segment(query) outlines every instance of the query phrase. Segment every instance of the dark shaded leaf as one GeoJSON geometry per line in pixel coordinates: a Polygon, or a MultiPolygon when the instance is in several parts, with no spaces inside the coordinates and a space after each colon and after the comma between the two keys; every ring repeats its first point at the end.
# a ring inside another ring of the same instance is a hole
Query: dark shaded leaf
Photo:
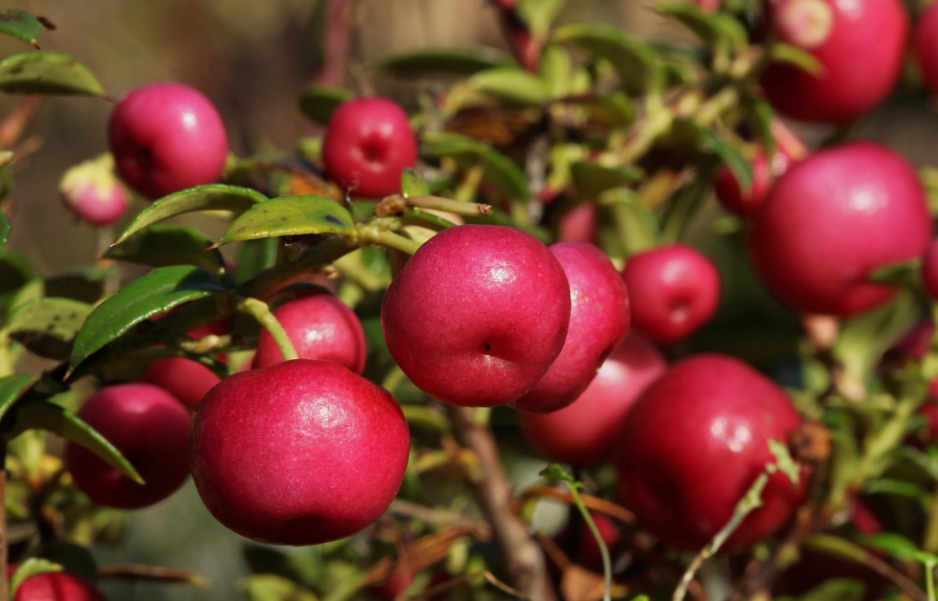
{"type": "Polygon", "coordinates": [[[119,244],[138,231],[158,222],[187,213],[201,211],[229,211],[236,215],[240,215],[255,205],[268,200],[266,196],[252,189],[224,184],[208,184],[183,190],[169,195],[157,200],[139,213],[114,244],[119,244]]]}
{"type": "Polygon", "coordinates": [[[449,157],[455,159],[463,169],[479,165],[484,166],[483,180],[489,183],[510,199],[525,199],[529,196],[527,184],[523,171],[508,158],[488,145],[468,137],[453,133],[433,132],[425,135],[422,141],[421,151],[423,156],[431,158],[449,157]]]}
{"type": "Polygon", "coordinates": [[[637,193],[631,189],[621,188],[607,191],[600,195],[597,201],[599,213],[599,234],[603,247],[608,250],[610,256],[617,258],[626,258],[639,252],[655,246],[659,236],[657,220],[650,210],[642,204],[637,193]]]}
{"type": "Polygon", "coordinates": [[[169,266],[157,268],[125,286],[98,306],[87,318],[74,343],[71,361],[72,370],[91,355],[138,324],[184,303],[208,296],[222,290],[214,276],[204,270],[191,266],[169,266]]]}
{"type": "Polygon", "coordinates": [[[177,225],[155,224],[124,239],[121,244],[110,248],[104,255],[105,258],[125,261],[157,267],[171,265],[193,265],[214,273],[224,266],[224,260],[220,252],[212,247],[212,241],[195,229],[177,225]]]}
{"type": "Polygon", "coordinates": [[[697,135],[697,144],[699,149],[705,153],[716,156],[722,164],[726,165],[734,175],[742,190],[747,191],[751,188],[753,176],[752,167],[749,161],[737,147],[722,139],[716,132],[692,122],[689,122],[697,135]]]}
{"type": "Polygon", "coordinates": [[[8,337],[22,344],[30,351],[42,357],[61,360],[69,356],[76,335],[92,310],[92,305],[64,298],[43,297],[21,304],[12,310],[0,329],[0,340],[8,337]]]}
{"type": "Polygon", "coordinates": [[[458,49],[447,48],[439,49],[423,49],[391,57],[376,64],[375,68],[398,77],[422,77],[436,75],[467,76],[490,68],[514,66],[515,62],[508,54],[490,47],[477,46],[472,48],[458,49]]]}
{"type": "Polygon", "coordinates": [[[739,52],[748,46],[748,37],[744,28],[735,18],[723,13],[717,13],[705,12],[695,4],[689,2],[664,4],[657,7],[657,11],[674,18],[680,22],[697,36],[711,52],[723,52],[734,54],[739,52]]]}
{"type": "Polygon", "coordinates": [[[36,379],[36,377],[28,374],[16,374],[0,378],[0,420],[5,415],[13,405],[36,379]]]}
{"type": "Polygon", "coordinates": [[[101,97],[105,95],[103,88],[89,69],[66,54],[43,52],[30,52],[11,56],[0,61],[0,90],[10,93],[36,94],[84,95],[101,97]]]}
{"type": "Polygon", "coordinates": [[[345,208],[333,200],[321,196],[307,195],[279,197],[254,206],[236,219],[221,238],[218,244],[225,244],[235,241],[274,237],[319,234],[346,234],[354,224],[353,218],[345,208]]]}
{"type": "Polygon", "coordinates": [[[240,283],[246,281],[262,271],[275,265],[281,242],[275,238],[263,238],[255,240],[246,241],[240,248],[237,255],[236,281],[240,283]]]}
{"type": "Polygon", "coordinates": [[[663,72],[655,53],[651,48],[631,37],[616,27],[607,25],[578,23],[561,26],[553,32],[553,41],[574,45],[596,57],[609,61],[617,72],[624,90],[631,94],[657,93],[661,91],[664,81],[663,72]]]}
{"type": "Polygon", "coordinates": [[[313,122],[324,125],[328,123],[334,110],[342,103],[354,97],[353,93],[344,89],[318,85],[311,85],[305,89],[300,98],[299,103],[300,111],[313,122]]]}
{"type": "Polygon", "coordinates": [[[580,99],[571,99],[565,102],[579,106],[586,111],[588,121],[596,125],[613,129],[626,127],[632,123],[636,116],[636,111],[633,103],[628,96],[620,92],[613,92],[601,96],[587,97],[580,99]]]}
{"type": "Polygon", "coordinates": [[[113,272],[118,269],[117,265],[100,268],[94,267],[75,273],[67,273],[54,276],[45,280],[44,288],[46,296],[64,298],[95,305],[104,295],[104,287],[106,278],[117,275],[113,272]]]}
{"type": "Polygon", "coordinates": [[[623,186],[638,181],[643,175],[640,169],[631,166],[607,167],[594,162],[582,161],[571,164],[571,175],[579,196],[592,198],[607,190],[623,186]]]}

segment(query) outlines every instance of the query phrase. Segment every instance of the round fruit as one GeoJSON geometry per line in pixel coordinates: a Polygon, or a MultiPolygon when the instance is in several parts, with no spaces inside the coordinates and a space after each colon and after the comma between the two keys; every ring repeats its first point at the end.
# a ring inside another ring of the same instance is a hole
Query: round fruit
{"type": "MultiPolygon", "coordinates": [[[[359,374],[364,370],[367,352],[364,334],[359,319],[347,305],[328,293],[319,292],[283,304],[272,313],[284,328],[293,344],[299,358],[334,361],[359,374]]],[[[266,329],[261,331],[252,367],[257,368],[270,366],[283,361],[283,355],[270,333],[266,329]]]]}
{"type": "Polygon", "coordinates": [[[151,505],[167,497],[181,487],[188,476],[187,442],[191,416],[178,400],[161,388],[146,383],[130,383],[103,387],[89,397],[76,414],[113,444],[136,469],[145,483],[137,484],[90,451],[74,442],[67,443],[65,451],[65,464],[77,487],[99,505],[125,509],[136,509],[151,505]]]}
{"type": "Polygon", "coordinates": [[[157,83],[136,88],[118,101],[111,116],[108,131],[110,147],[119,174],[133,188],[152,200],[189,187],[216,182],[222,173],[228,151],[228,139],[223,123],[213,104],[199,92],[185,85],[173,83],[157,83]]]}
{"type": "Polygon", "coordinates": [[[781,150],[776,151],[770,164],[764,151],[760,149],[753,158],[751,165],[753,173],[753,177],[749,191],[744,193],[737,179],[730,169],[724,166],[720,168],[714,181],[714,186],[717,198],[722,206],[728,211],[741,217],[748,217],[753,215],[762,205],[775,180],[791,166],[792,160],[787,153],[781,150]]]}
{"type": "Polygon", "coordinates": [[[190,439],[190,466],[196,487],[207,508],[222,524],[241,535],[267,544],[310,545],[338,539],[358,532],[378,519],[391,503],[402,482],[409,455],[409,430],[400,408],[390,393],[335,362],[299,359],[231,375],[206,395],[195,414],[190,439]]]}
{"type": "Polygon", "coordinates": [[[771,64],[764,72],[761,81],[767,97],[774,107],[790,117],[807,121],[839,123],[855,119],[879,105],[892,91],[901,73],[909,27],[908,18],[901,0],[855,0],[848,2],[833,0],[781,0],[770,3],[769,25],[781,40],[811,54],[819,64],[819,70],[815,75],[799,66],[780,62],[771,64]]]}
{"type": "Polygon", "coordinates": [[[154,385],[164,389],[189,409],[195,409],[207,392],[221,381],[218,375],[206,366],[192,359],[181,357],[174,357],[153,361],[138,381],[154,385]]]}
{"type": "Polygon", "coordinates": [[[934,95],[938,95],[938,4],[929,4],[923,11],[916,25],[914,33],[913,48],[924,82],[929,90],[934,95]]]}
{"type": "Polygon", "coordinates": [[[929,243],[923,256],[921,273],[922,283],[926,291],[932,299],[938,300],[938,239],[933,239],[929,243]]]}
{"type": "MultiPolygon", "coordinates": [[[[19,584],[11,601],[107,601],[106,597],[90,583],[81,577],[68,573],[60,571],[56,572],[44,572],[28,577],[19,584]]],[[[17,565],[11,564],[8,571],[11,578],[17,565]]]]}
{"type": "Polygon", "coordinates": [[[113,159],[108,153],[101,158],[85,162],[70,169],[65,175],[60,184],[59,189],[64,205],[81,220],[93,226],[105,226],[118,221],[123,215],[128,205],[128,195],[125,189],[117,180],[113,172],[113,159]]]}
{"type": "Polygon", "coordinates": [[[894,294],[894,288],[868,282],[871,272],[879,267],[920,257],[924,252],[931,236],[931,224],[924,194],[914,169],[898,154],[882,146],[868,142],[855,142],[823,150],[795,165],[777,181],[762,209],[755,217],[749,238],[749,247],[754,266],[771,291],[797,312],[845,316],[865,311],[886,301],[894,294]]]}
{"type": "Polygon", "coordinates": [[[710,319],[716,310],[720,297],[720,277],[715,265],[703,254],[691,247],[679,244],[655,248],[636,254],[627,260],[622,276],[629,291],[632,315],[632,324],[635,330],[656,342],[663,343],[673,342],[687,337],[710,319]]]}
{"type": "MultiPolygon", "coordinates": [[[[634,511],[641,525],[668,545],[684,549],[701,549],[729,521],[735,507],[773,457],[768,444],[770,438],[785,443],[790,432],[799,425],[799,417],[787,396],[777,385],[741,361],[721,355],[703,354],[682,360],[648,388],[626,415],[613,461],[618,474],[618,492],[625,505],[634,511]]],[[[804,481],[796,489],[786,475],[779,470],[770,476],[761,496],[764,504],[746,517],[726,542],[731,547],[746,546],[774,532],[788,520],[807,492],[804,481]]]]}
{"type": "Polygon", "coordinates": [[[543,415],[523,414],[520,419],[522,433],[528,442],[552,460],[580,467],[595,467],[609,460],[624,417],[634,402],[651,383],[665,373],[668,365],[660,352],[652,345],[631,335],[623,341],[605,361],[590,384],[572,404],[557,411],[543,415]]]}
{"type": "Polygon", "coordinates": [[[551,246],[550,250],[562,267],[569,283],[571,306],[568,331],[561,352],[532,390],[513,403],[516,409],[537,413],[547,413],[569,405],[582,393],[593,379],[605,359],[624,338],[628,330],[630,319],[628,293],[625,285],[609,258],[598,248],[591,244],[578,242],[560,242],[551,246]]]}
{"type": "Polygon", "coordinates": [[[401,107],[388,99],[377,97],[365,97],[345,101],[332,114],[323,140],[322,157],[327,175],[353,196],[377,198],[400,192],[402,170],[415,166],[417,158],[417,143],[407,115],[401,107]]]}
{"type": "Polygon", "coordinates": [[[394,279],[385,294],[381,311],[382,326],[389,351],[402,370],[419,388],[440,401],[463,406],[492,406],[510,403],[531,390],[559,354],[566,337],[570,316],[570,287],[561,265],[545,245],[526,232],[505,226],[463,225],[442,231],[420,247],[394,279]]]}

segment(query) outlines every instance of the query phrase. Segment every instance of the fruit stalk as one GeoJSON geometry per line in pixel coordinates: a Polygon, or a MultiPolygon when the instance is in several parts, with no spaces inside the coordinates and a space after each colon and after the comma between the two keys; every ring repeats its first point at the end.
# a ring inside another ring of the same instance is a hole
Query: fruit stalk
{"type": "Polygon", "coordinates": [[[491,526],[494,539],[503,556],[513,586],[532,601],[553,601],[557,598],[548,577],[543,554],[530,535],[524,522],[509,509],[512,501],[511,485],[501,465],[499,453],[491,430],[485,425],[477,423],[474,408],[448,405],[447,409],[460,443],[473,451],[478,456],[483,476],[475,482],[475,495],[484,515],[491,526]]]}

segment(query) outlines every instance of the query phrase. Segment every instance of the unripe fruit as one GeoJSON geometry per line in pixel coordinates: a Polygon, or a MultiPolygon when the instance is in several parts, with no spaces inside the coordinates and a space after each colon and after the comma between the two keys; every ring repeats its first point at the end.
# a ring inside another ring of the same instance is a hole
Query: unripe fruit
{"type": "Polygon", "coordinates": [[[561,352],[532,390],[513,403],[516,409],[537,413],[547,413],[569,405],[582,393],[593,379],[605,359],[624,338],[628,330],[630,320],[628,294],[625,284],[608,257],[598,248],[591,244],[578,242],[561,242],[548,247],[563,269],[569,283],[571,306],[568,331],[561,352]]]}
{"type": "MultiPolygon", "coordinates": [[[[768,463],[775,461],[768,444],[771,438],[787,444],[788,435],[801,421],[787,396],[777,385],[738,359],[706,353],[681,360],[645,391],[626,416],[613,462],[618,474],[618,492],[625,505],[635,513],[641,526],[672,547],[699,550],[729,521],[735,507],[768,463]]],[[[807,492],[804,482],[796,489],[786,475],[779,471],[770,475],[761,496],[764,504],[746,517],[726,542],[731,547],[746,546],[774,532],[788,520],[807,492]]]]}
{"type": "Polygon", "coordinates": [[[923,11],[915,27],[913,44],[913,48],[924,82],[931,94],[938,96],[938,5],[930,4],[923,11]]]}
{"type": "MultiPolygon", "coordinates": [[[[320,292],[285,303],[272,313],[284,328],[293,344],[299,358],[334,361],[359,374],[364,370],[367,352],[365,339],[361,324],[354,312],[345,304],[328,293],[320,292]]],[[[252,364],[254,368],[266,367],[283,361],[283,356],[273,338],[267,330],[262,330],[257,345],[257,351],[252,364]]]]}
{"type": "Polygon", "coordinates": [[[93,226],[104,226],[119,221],[128,206],[128,194],[113,173],[114,160],[108,153],[97,159],[84,162],[68,170],[60,183],[59,189],[64,205],[80,219],[93,226]]]}
{"type": "Polygon", "coordinates": [[[792,118],[809,121],[839,123],[855,119],[879,105],[893,89],[901,73],[909,24],[902,0],[855,0],[851,2],[838,2],[834,0],[780,0],[770,4],[769,24],[782,41],[809,52],[820,64],[820,73],[813,74],[793,64],[773,63],[764,72],[761,81],[767,97],[776,109],[792,118]]]}
{"type": "Polygon", "coordinates": [[[915,172],[903,158],[891,150],[871,142],[855,142],[823,150],[795,165],[778,180],[761,210],[755,217],[749,238],[749,247],[754,266],[771,291],[797,312],[846,316],[862,312],[885,302],[894,294],[894,288],[870,283],[867,278],[877,267],[921,257],[931,236],[931,224],[924,194],[915,172]]]}
{"type": "Polygon", "coordinates": [[[629,291],[633,326],[637,332],[656,342],[663,343],[673,342],[687,337],[710,319],[718,307],[721,286],[719,274],[712,261],[692,247],[680,244],[674,244],[644,251],[629,258],[622,272],[622,276],[629,291]]]}
{"type": "Polygon", "coordinates": [[[461,406],[493,406],[512,402],[531,390],[560,352],[566,336],[570,317],[570,289],[562,267],[544,244],[523,231],[504,226],[464,225],[444,230],[429,240],[410,258],[385,293],[381,311],[382,325],[387,345],[396,362],[415,385],[438,400],[461,406]]]}
{"type": "Polygon", "coordinates": [[[213,104],[201,93],[185,85],[173,83],[157,83],[138,87],[118,100],[110,119],[108,133],[110,146],[119,174],[133,188],[148,198],[155,199],[189,187],[216,182],[222,173],[228,151],[228,139],[223,123],[213,104]]]}
{"type": "Polygon", "coordinates": [[[190,463],[194,481],[205,506],[222,524],[245,537],[272,544],[313,545],[349,536],[372,524],[386,510],[401,485],[409,455],[409,431],[401,409],[388,392],[335,362],[299,359],[231,375],[207,394],[195,414],[190,438],[190,463]]]}
{"type": "Polygon", "coordinates": [[[552,460],[580,467],[595,467],[609,460],[623,420],[633,403],[648,386],[666,372],[667,362],[654,346],[636,337],[627,337],[605,361],[590,384],[571,405],[544,415],[525,414],[520,417],[521,430],[526,440],[552,460]]]}
{"type": "MultiPolygon", "coordinates": [[[[44,572],[28,577],[19,584],[11,601],[107,601],[106,597],[88,581],[76,575],[60,571],[58,572],[44,572]]],[[[9,568],[9,578],[15,573],[16,565],[12,564],[9,568]]]]}
{"type": "Polygon", "coordinates": [[[68,442],[65,451],[65,464],[77,487],[99,505],[127,509],[136,509],[151,505],[167,497],[178,489],[188,477],[187,441],[190,422],[189,414],[179,401],[161,388],[141,382],[108,386],[100,389],[89,397],[76,414],[113,444],[136,469],[145,483],[137,484],[95,454],[74,442],[68,442]]]}
{"type": "Polygon", "coordinates": [[[407,115],[401,107],[388,99],[377,97],[365,97],[349,100],[341,104],[332,114],[323,140],[322,159],[328,176],[351,195],[372,198],[380,198],[400,191],[402,170],[415,166],[417,158],[417,143],[407,115]]]}

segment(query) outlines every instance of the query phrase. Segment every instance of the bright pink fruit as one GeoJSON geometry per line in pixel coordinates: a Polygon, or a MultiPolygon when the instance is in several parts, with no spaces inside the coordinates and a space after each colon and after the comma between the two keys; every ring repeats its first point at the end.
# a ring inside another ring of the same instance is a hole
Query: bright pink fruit
{"type": "Polygon", "coordinates": [[[463,225],[442,231],[425,243],[409,260],[385,292],[381,313],[382,326],[389,350],[401,369],[418,387],[440,401],[465,406],[493,406],[512,402],[532,389],[561,351],[570,320],[570,288],[562,267],[545,245],[526,232],[505,226],[463,225]]]}
{"type": "MultiPolygon", "coordinates": [[[[288,302],[276,309],[273,313],[288,334],[300,358],[335,361],[360,374],[364,369],[367,351],[364,334],[359,320],[352,310],[344,303],[328,293],[322,292],[313,294],[288,302]]],[[[256,368],[269,366],[283,361],[283,356],[270,333],[262,329],[252,367],[256,368]]]]}
{"type": "Polygon", "coordinates": [[[761,210],[755,217],[749,238],[750,253],[755,267],[771,291],[797,312],[847,316],[867,310],[889,300],[895,288],[869,283],[870,272],[879,267],[920,257],[925,250],[931,235],[931,224],[924,194],[915,171],[901,156],[886,148],[870,142],[855,142],[823,150],[795,165],[778,180],[761,210]]]}
{"type": "Polygon", "coordinates": [[[938,96],[938,4],[929,4],[923,11],[915,27],[913,43],[913,48],[924,82],[931,93],[938,96]]]}
{"type": "MultiPolygon", "coordinates": [[[[782,389],[738,359],[708,353],[681,360],[645,391],[626,416],[613,462],[618,474],[618,492],[625,505],[634,511],[641,525],[668,545],[684,549],[701,549],[729,520],[736,505],[769,462],[775,462],[767,442],[772,438],[787,445],[788,434],[799,425],[800,418],[782,389]]],[[[763,505],[747,516],[727,541],[730,547],[746,546],[774,532],[788,520],[807,492],[804,481],[797,489],[783,472],[772,473],[762,494],[763,505]]]]}
{"type": "Polygon", "coordinates": [[[719,304],[721,284],[719,274],[712,261],[695,249],[685,245],[676,244],[656,248],[639,253],[629,258],[622,272],[622,276],[629,291],[632,315],[632,324],[635,330],[656,342],[666,343],[680,340],[688,336],[711,318],[719,304]]]}
{"type": "Polygon", "coordinates": [[[206,366],[192,359],[181,357],[173,357],[153,361],[138,381],[158,386],[168,391],[178,400],[190,409],[194,409],[209,390],[221,381],[219,376],[206,366]]]}
{"type": "Polygon", "coordinates": [[[335,362],[300,359],[234,374],[212,389],[199,406],[194,418],[190,442],[190,466],[197,489],[208,510],[225,526],[248,538],[272,544],[313,545],[349,536],[373,523],[386,510],[401,485],[409,454],[409,430],[400,408],[390,393],[335,362]]]}
{"type": "Polygon", "coordinates": [[[417,157],[417,143],[407,115],[401,107],[388,99],[377,97],[364,97],[346,101],[335,110],[331,118],[323,140],[322,157],[327,175],[353,196],[376,198],[400,192],[402,170],[415,166],[417,157]]]}
{"type": "Polygon", "coordinates": [[[901,73],[909,27],[908,18],[901,0],[854,0],[847,2],[832,0],[781,0],[770,3],[770,26],[782,41],[809,52],[820,64],[820,72],[814,75],[795,65],[775,62],[764,71],[761,81],[767,97],[774,107],[786,115],[801,120],[838,123],[857,118],[880,104],[893,89],[901,73]]]}
{"type": "Polygon", "coordinates": [[[607,256],[598,248],[591,244],[579,242],[560,242],[551,246],[550,250],[562,267],[569,283],[571,306],[567,335],[561,352],[532,390],[513,403],[514,408],[527,412],[547,413],[569,405],[582,393],[593,379],[605,359],[624,338],[628,330],[630,319],[628,293],[624,282],[607,256]]]}
{"type": "Polygon", "coordinates": [[[788,169],[792,161],[786,153],[780,150],[775,152],[771,164],[767,161],[765,152],[760,150],[752,160],[753,179],[749,191],[744,193],[734,174],[725,166],[718,171],[714,184],[716,195],[720,203],[727,211],[742,217],[748,217],[754,214],[762,205],[775,180],[788,169]]]}
{"type": "Polygon", "coordinates": [[[103,157],[76,165],[67,171],[59,185],[59,189],[64,205],[80,219],[93,226],[104,226],[119,221],[128,206],[128,194],[113,173],[113,158],[104,154],[103,157]]]}
{"type": "MultiPolygon", "coordinates": [[[[27,578],[20,583],[12,601],[107,601],[104,595],[90,583],[81,577],[65,572],[44,572],[27,578]]],[[[8,567],[9,577],[13,575],[17,566],[14,564],[8,567]]]]}
{"type": "Polygon", "coordinates": [[[157,83],[136,88],[118,101],[111,116],[108,131],[110,146],[119,174],[129,185],[148,198],[155,199],[189,187],[216,182],[222,173],[228,151],[228,139],[223,123],[213,104],[199,92],[185,85],[173,83],[157,83]]]}
{"type": "Polygon", "coordinates": [[[190,422],[189,414],[179,401],[161,388],[143,382],[107,386],[98,390],[85,401],[77,415],[112,443],[136,469],[145,482],[142,486],[134,482],[87,449],[73,442],[67,443],[65,451],[65,464],[77,487],[97,504],[124,509],[134,509],[149,506],[167,497],[178,489],[188,477],[187,441],[190,422]]]}
{"type": "Polygon", "coordinates": [[[643,391],[667,370],[667,363],[659,351],[652,345],[636,337],[627,337],[608,357],[588,387],[572,404],[557,411],[543,415],[523,414],[520,419],[522,433],[528,442],[552,460],[580,467],[595,467],[609,460],[623,420],[630,407],[643,391]]]}

